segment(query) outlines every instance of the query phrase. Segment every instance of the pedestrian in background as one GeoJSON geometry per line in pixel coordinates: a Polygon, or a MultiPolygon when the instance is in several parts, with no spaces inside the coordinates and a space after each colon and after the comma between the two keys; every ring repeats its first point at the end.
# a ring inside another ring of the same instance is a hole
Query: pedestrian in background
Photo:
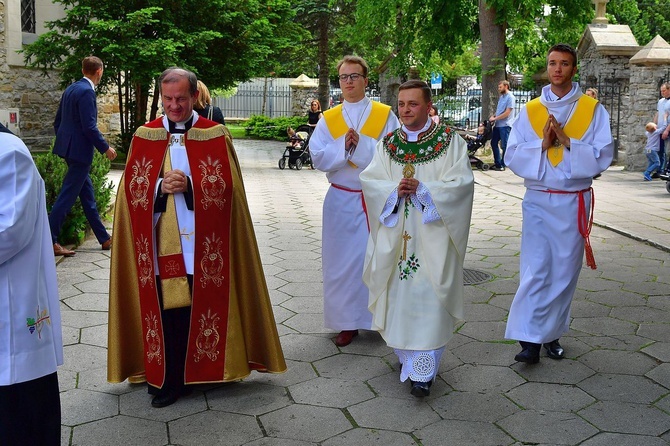
{"type": "Polygon", "coordinates": [[[498,91],[500,95],[495,114],[488,119],[494,124],[493,130],[491,136],[491,145],[494,157],[494,163],[493,170],[500,171],[505,171],[505,155],[508,143],[508,139],[511,129],[511,124],[514,118],[515,98],[513,94],[509,91],[510,85],[507,79],[499,82],[498,87],[498,91]]]}
{"type": "Polygon", "coordinates": [[[218,123],[225,125],[225,121],[223,113],[218,106],[213,106],[210,93],[208,88],[202,81],[198,80],[197,83],[197,87],[199,94],[193,109],[201,116],[218,123]]]}
{"type": "Polygon", "coordinates": [[[648,166],[643,175],[645,181],[652,181],[652,175],[660,170],[659,149],[660,146],[659,141],[664,130],[657,128],[657,125],[653,122],[648,122],[645,127],[645,134],[647,141],[645,148],[645,153],[648,160],[648,166]]]}
{"type": "Polygon", "coordinates": [[[661,85],[660,90],[661,97],[657,103],[657,110],[653,121],[657,124],[657,128],[663,130],[659,143],[659,158],[660,166],[659,173],[665,173],[667,168],[666,153],[666,147],[669,140],[670,130],[669,120],[670,112],[670,82],[666,82],[661,85]]]}
{"type": "Polygon", "coordinates": [[[59,244],[58,239],[63,222],[77,199],[79,197],[85,215],[94,234],[104,251],[111,248],[111,237],[104,227],[97,208],[92,181],[89,174],[93,159],[95,149],[106,156],[110,161],[116,159],[117,153],[104,139],[97,126],[97,109],[95,89],[102,77],[104,69],[102,60],[94,56],[83,58],[82,65],[83,78],[69,86],[62,96],[54,123],[56,136],[53,153],[63,158],[68,166],[61,190],[49,214],[49,218],[54,255],[75,256],[75,251],[64,248],[59,244]]]}

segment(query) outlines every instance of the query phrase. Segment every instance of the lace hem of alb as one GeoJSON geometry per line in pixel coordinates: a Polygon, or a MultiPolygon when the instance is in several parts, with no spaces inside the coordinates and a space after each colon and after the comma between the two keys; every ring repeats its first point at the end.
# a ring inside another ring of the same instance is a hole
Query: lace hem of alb
{"type": "Polygon", "coordinates": [[[432,381],[436,377],[440,360],[445,347],[439,348],[441,349],[424,351],[393,349],[398,357],[402,367],[400,375],[400,381],[403,382],[409,379],[413,381],[426,382],[432,381]]]}

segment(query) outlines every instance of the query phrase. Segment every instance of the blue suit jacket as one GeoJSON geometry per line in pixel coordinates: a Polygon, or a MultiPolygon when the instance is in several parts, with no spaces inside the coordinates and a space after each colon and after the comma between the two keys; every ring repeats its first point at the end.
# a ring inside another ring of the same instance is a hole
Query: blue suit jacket
{"type": "Polygon", "coordinates": [[[95,91],[91,87],[87,79],[83,78],[68,87],[63,94],[54,123],[54,128],[56,136],[53,153],[67,159],[78,162],[92,164],[94,147],[101,153],[108,151],[109,145],[105,140],[97,127],[97,108],[95,91]]]}

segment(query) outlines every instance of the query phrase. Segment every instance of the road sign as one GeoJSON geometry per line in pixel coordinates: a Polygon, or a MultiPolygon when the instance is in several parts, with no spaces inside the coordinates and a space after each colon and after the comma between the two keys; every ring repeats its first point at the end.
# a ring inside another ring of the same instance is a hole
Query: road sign
{"type": "Polygon", "coordinates": [[[431,76],[431,88],[434,89],[441,89],[442,87],[442,75],[440,74],[432,73],[431,76]]]}

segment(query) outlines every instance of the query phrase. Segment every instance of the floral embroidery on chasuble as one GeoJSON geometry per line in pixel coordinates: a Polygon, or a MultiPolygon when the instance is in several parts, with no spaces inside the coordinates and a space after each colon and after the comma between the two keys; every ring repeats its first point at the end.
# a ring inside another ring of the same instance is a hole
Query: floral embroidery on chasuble
{"type": "MultiPolygon", "coordinates": [[[[195,246],[190,327],[185,368],[185,383],[220,381],[223,379],[230,289],[229,273],[230,267],[229,259],[231,212],[233,188],[230,162],[222,126],[205,127],[204,120],[199,120],[184,136],[191,176],[195,222],[195,246]]],[[[137,129],[134,137],[124,179],[126,196],[129,207],[143,325],[144,358],[147,381],[157,387],[162,387],[165,377],[164,336],[156,282],[157,274],[162,277],[185,273],[169,270],[169,263],[164,271],[153,271],[156,251],[153,221],[154,215],[154,194],[169,143],[169,135],[159,119],[137,129]]]]}
{"type": "MultiPolygon", "coordinates": [[[[405,133],[399,129],[384,137],[384,147],[392,162],[403,166],[403,177],[408,178],[414,177],[416,170],[416,166],[429,163],[443,155],[450,143],[453,135],[452,129],[443,125],[432,125],[425,133],[421,134],[416,142],[407,141],[405,133]]],[[[417,253],[411,248],[415,245],[411,242],[413,236],[412,232],[407,229],[415,226],[406,225],[402,233],[402,248],[400,257],[398,261],[398,279],[402,281],[411,279],[421,266],[417,253]]],[[[423,212],[416,208],[415,200],[409,199],[404,199],[403,215],[405,220],[409,218],[411,209],[423,212]]]]}

